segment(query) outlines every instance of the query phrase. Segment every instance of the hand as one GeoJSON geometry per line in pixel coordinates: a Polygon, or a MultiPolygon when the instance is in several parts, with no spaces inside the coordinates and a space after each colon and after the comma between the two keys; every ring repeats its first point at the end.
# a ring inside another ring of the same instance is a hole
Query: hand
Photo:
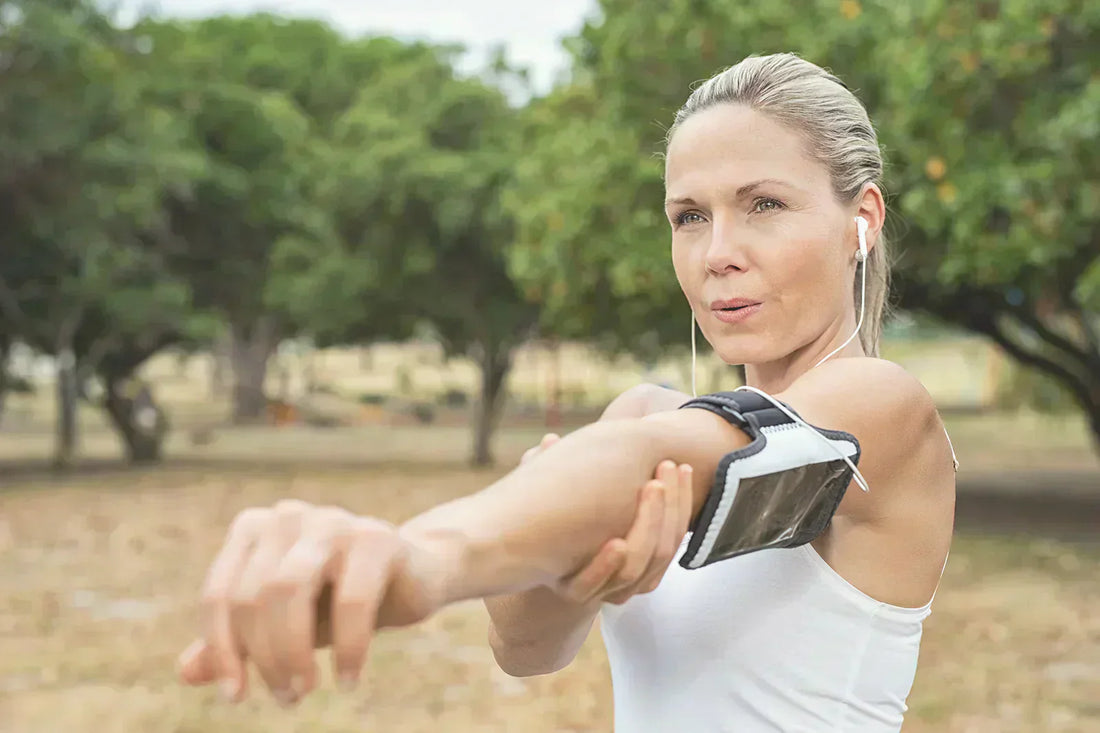
{"type": "Polygon", "coordinates": [[[219,682],[224,696],[234,702],[244,698],[247,688],[246,661],[251,660],[272,694],[283,704],[293,704],[317,685],[314,649],[331,644],[336,674],[343,687],[355,686],[376,627],[409,625],[427,617],[441,605],[442,590],[419,578],[439,577],[392,525],[375,519],[359,517],[337,507],[317,507],[296,501],[281,501],[272,509],[247,509],[235,519],[223,547],[209,570],[203,593],[202,614],[203,635],[180,656],[180,676],[186,684],[202,685],[219,682]]]}
{"type": "MultiPolygon", "coordinates": [[[[658,586],[689,527],[692,507],[692,467],[686,464],[678,466],[669,460],[658,465],[654,478],[643,487],[634,523],[625,538],[615,538],[606,542],[585,567],[552,588],[561,596],[580,605],[597,599],[620,605],[634,595],[651,592],[658,586]]],[[[556,434],[546,434],[536,447],[526,450],[520,462],[525,463],[560,440],[556,434]]]]}
{"type": "Polygon", "coordinates": [[[692,466],[685,464],[677,466],[673,461],[663,461],[657,468],[654,478],[645,485],[640,493],[639,506],[634,523],[624,538],[614,538],[605,543],[590,562],[578,572],[568,577],[555,589],[561,595],[578,603],[587,603],[595,599],[620,606],[635,595],[649,593],[658,587],[689,527],[692,507],[692,466]]]}

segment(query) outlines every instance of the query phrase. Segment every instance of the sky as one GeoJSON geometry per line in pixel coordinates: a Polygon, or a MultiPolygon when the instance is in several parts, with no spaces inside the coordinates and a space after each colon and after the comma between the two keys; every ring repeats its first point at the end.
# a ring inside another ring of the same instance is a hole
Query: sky
{"type": "Polygon", "coordinates": [[[217,14],[268,11],[290,16],[314,17],[326,20],[349,35],[390,35],[439,41],[457,41],[472,49],[468,62],[471,69],[479,67],[491,47],[500,43],[506,45],[510,62],[529,68],[536,91],[545,91],[569,62],[558,41],[564,36],[573,34],[596,9],[596,0],[112,0],[119,11],[121,20],[128,23],[142,10],[153,10],[158,15],[173,17],[198,17],[217,14]]]}

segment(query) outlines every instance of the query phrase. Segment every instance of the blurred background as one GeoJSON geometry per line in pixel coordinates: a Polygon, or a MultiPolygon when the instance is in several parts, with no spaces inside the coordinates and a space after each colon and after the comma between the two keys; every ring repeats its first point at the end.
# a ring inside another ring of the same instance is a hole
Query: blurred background
{"type": "MultiPolygon", "coordinates": [[[[937,400],[961,458],[956,542],[925,635],[905,732],[1100,731],[1100,71],[1100,3],[1072,0],[817,0],[791,4],[682,0],[436,1],[0,0],[0,731],[611,731],[611,683],[597,630],[569,669],[546,677],[513,680],[494,668],[481,603],[458,604],[418,627],[378,637],[359,693],[338,696],[328,685],[293,712],[281,711],[263,693],[237,709],[219,705],[213,692],[176,686],[173,660],[197,630],[196,600],[204,571],[238,510],[292,496],[398,520],[493,482],[548,430],[568,431],[593,420],[612,397],[642,381],[691,390],[689,316],[670,267],[659,154],[664,132],[694,84],[749,54],[791,50],[838,73],[867,105],[886,153],[891,234],[897,242],[894,299],[883,352],[919,377],[937,400]]],[[[700,342],[699,392],[736,387],[742,378],[700,342]]]]}

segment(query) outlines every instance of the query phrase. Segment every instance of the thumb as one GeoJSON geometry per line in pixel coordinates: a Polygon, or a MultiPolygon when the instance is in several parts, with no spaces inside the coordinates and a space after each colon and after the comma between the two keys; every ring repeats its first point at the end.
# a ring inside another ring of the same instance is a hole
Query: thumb
{"type": "Polygon", "coordinates": [[[219,676],[219,669],[214,651],[202,640],[195,640],[179,657],[177,663],[178,675],[182,682],[189,685],[203,685],[215,682],[219,676]]]}
{"type": "Polygon", "coordinates": [[[544,449],[548,448],[560,440],[560,435],[553,433],[549,433],[544,435],[540,443],[540,448],[544,449]]]}

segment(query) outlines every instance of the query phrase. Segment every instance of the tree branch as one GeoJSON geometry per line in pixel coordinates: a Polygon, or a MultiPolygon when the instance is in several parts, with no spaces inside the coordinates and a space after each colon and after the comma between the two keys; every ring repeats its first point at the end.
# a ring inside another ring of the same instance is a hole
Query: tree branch
{"type": "Polygon", "coordinates": [[[1088,349],[1088,360],[1095,368],[1100,369],[1100,334],[1095,325],[1090,319],[1090,314],[1070,291],[1067,297],[1086,342],[1088,349]]]}
{"type": "Polygon", "coordinates": [[[122,344],[117,333],[94,340],[87,350],[86,356],[78,361],[79,365],[77,377],[78,383],[83,384],[93,373],[97,372],[100,362],[106,355],[111,347],[122,344]]]}
{"type": "MultiPolygon", "coordinates": [[[[1088,356],[1086,347],[1074,343],[1064,336],[1058,333],[1042,321],[1033,308],[1029,308],[1026,302],[1018,306],[1006,303],[1004,310],[1013,316],[1023,325],[1033,331],[1043,340],[1072,358],[1088,362],[1088,356]]],[[[1080,314],[1079,308],[1076,313],[1080,314]]]]}
{"type": "Polygon", "coordinates": [[[1095,409],[1092,393],[1087,383],[1062,365],[1043,355],[1029,350],[1012,340],[1005,331],[994,323],[990,323],[990,328],[981,330],[992,339],[1008,353],[1020,362],[1051,374],[1068,388],[1083,408],[1090,413],[1095,409]]]}
{"type": "MultiPolygon", "coordinates": [[[[1095,399],[1089,386],[1086,355],[1074,348],[1075,359],[1085,368],[1085,375],[1078,375],[1062,364],[1047,356],[1029,349],[1012,339],[1002,324],[998,323],[998,316],[1011,318],[1019,315],[1019,308],[1010,308],[1003,298],[993,293],[969,286],[947,289],[935,287],[928,283],[920,283],[909,280],[904,282],[904,292],[909,306],[932,314],[989,337],[1009,354],[1022,363],[1048,373],[1066,386],[1085,410],[1092,413],[1095,399]]],[[[1036,334],[1049,330],[1040,324],[1036,334]]]]}

